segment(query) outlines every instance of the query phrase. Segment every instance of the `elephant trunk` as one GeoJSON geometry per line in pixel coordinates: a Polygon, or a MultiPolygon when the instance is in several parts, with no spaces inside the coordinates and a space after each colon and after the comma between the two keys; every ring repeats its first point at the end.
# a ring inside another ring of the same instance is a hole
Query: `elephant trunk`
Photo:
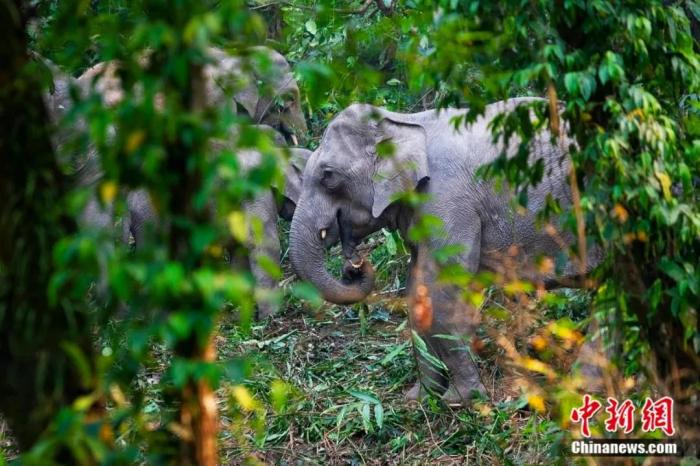
{"type": "Polygon", "coordinates": [[[325,266],[325,248],[317,232],[313,230],[314,222],[297,207],[291,226],[290,235],[290,261],[295,271],[301,278],[310,282],[317,288],[325,300],[337,304],[352,304],[363,300],[370,294],[374,286],[374,271],[369,261],[364,261],[352,275],[353,279],[338,280],[329,273],[325,266]]]}

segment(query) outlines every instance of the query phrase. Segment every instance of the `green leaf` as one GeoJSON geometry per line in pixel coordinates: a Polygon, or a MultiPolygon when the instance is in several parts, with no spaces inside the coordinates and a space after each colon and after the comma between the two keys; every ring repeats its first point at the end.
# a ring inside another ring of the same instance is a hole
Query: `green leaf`
{"type": "Polygon", "coordinates": [[[191,330],[192,324],[192,320],[189,312],[175,312],[170,315],[168,322],[170,327],[178,338],[183,338],[189,335],[191,330]]]}
{"type": "Polygon", "coordinates": [[[666,274],[677,282],[681,282],[686,278],[686,274],[682,267],[675,262],[670,259],[666,258],[662,258],[659,266],[666,274]]]}
{"type": "Polygon", "coordinates": [[[318,291],[312,284],[305,282],[301,282],[295,284],[291,289],[292,295],[302,300],[309,301],[312,306],[320,306],[323,302],[323,301],[318,291]]]}
{"type": "Polygon", "coordinates": [[[579,84],[581,91],[581,93],[585,100],[589,100],[596,87],[596,83],[594,77],[587,73],[581,73],[579,77],[579,84]]]}
{"type": "Polygon", "coordinates": [[[380,400],[376,398],[373,394],[367,392],[363,392],[355,390],[348,390],[348,393],[353,396],[364,402],[369,403],[376,404],[380,403],[380,400]]]}
{"type": "Polygon", "coordinates": [[[375,404],[374,409],[375,421],[380,430],[381,428],[382,430],[384,419],[384,413],[383,406],[380,404],[375,404]]]}
{"type": "Polygon", "coordinates": [[[568,93],[572,95],[578,94],[578,81],[576,73],[566,73],[564,77],[564,81],[565,87],[568,93]]]}
{"type": "Polygon", "coordinates": [[[308,19],[305,24],[305,28],[310,34],[315,36],[317,32],[317,26],[314,20],[312,19],[308,19]]]}
{"type": "Polygon", "coordinates": [[[372,428],[370,410],[370,404],[362,404],[358,409],[361,415],[363,427],[366,432],[371,432],[372,428]]]}
{"type": "Polygon", "coordinates": [[[385,246],[387,251],[390,256],[395,256],[397,253],[397,245],[392,232],[382,228],[382,233],[385,238],[385,246]]]}
{"type": "Polygon", "coordinates": [[[398,345],[390,352],[380,361],[380,365],[385,366],[391,362],[408,347],[410,343],[407,341],[398,345]]]}

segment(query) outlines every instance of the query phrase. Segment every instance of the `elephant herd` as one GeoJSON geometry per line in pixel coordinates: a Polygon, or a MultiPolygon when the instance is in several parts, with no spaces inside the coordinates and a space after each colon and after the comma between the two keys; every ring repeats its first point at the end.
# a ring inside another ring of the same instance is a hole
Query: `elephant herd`
{"type": "MultiPolygon", "coordinates": [[[[292,266],[300,278],[313,284],[327,301],[338,304],[362,302],[372,291],[374,284],[373,266],[357,252],[359,244],[369,235],[383,228],[399,231],[404,238],[411,238],[410,229],[427,215],[440,220],[438,230],[427,237],[409,242],[411,257],[407,289],[409,296],[409,320],[412,330],[422,338],[433,358],[416,351],[419,378],[406,396],[415,401],[431,391],[450,405],[467,405],[474,392],[487,394],[468,349],[478,325],[477,312],[461,299],[462,290],[439,279],[439,265],[435,254],[448,246],[455,252],[448,260],[472,273],[488,270],[550,285],[592,269],[601,259],[600,251],[591,248],[583,266],[561,258],[574,239],[563,233],[555,235],[538,227],[536,216],[550,197],[566,208],[572,201],[568,177],[571,164],[566,152],[568,141],[553,142],[545,131],[529,155],[528,163],[544,163],[543,181],[528,190],[528,209],[517,208],[512,192],[476,175],[479,167],[496,159],[504,151],[514,154],[518,146],[512,142],[506,147],[494,142],[489,126],[494,116],[537,99],[519,98],[490,104],[475,122],[457,129],[452,121],[465,110],[453,109],[403,114],[364,104],[354,104],[336,115],[324,132],[318,148],[312,153],[302,148],[293,151],[281,197],[267,191],[246,205],[246,211],[262,220],[267,243],[253,246],[251,269],[260,287],[275,288],[277,283],[255,264],[258,254],[279,261],[280,254],[276,223],[278,215],[291,220],[289,255],[292,266]],[[325,267],[326,250],[340,242],[345,260],[342,279],[335,278],[325,267]],[[403,192],[421,192],[425,201],[417,204],[403,201],[403,192]]],[[[211,104],[231,105],[247,115],[254,124],[267,125],[278,133],[278,144],[296,144],[306,131],[297,85],[286,60],[277,52],[261,48],[275,68],[260,77],[221,50],[211,49],[212,64],[206,69],[207,93],[211,104]],[[232,85],[233,93],[227,91],[229,80],[250,74],[248,85],[232,85]]],[[[124,237],[132,237],[137,248],[157,214],[145,190],[130,193],[124,237]]],[[[113,64],[104,64],[87,71],[76,83],[82,90],[93,89],[103,94],[105,102],[121,98],[119,84],[112,73],[113,64]]],[[[54,95],[47,97],[47,105],[54,110],[69,104],[59,95],[66,86],[56,85],[54,95]]],[[[260,157],[254,150],[239,153],[243,166],[254,167],[260,157]]],[[[100,205],[87,203],[95,212],[85,213],[85,224],[99,224],[100,205]]],[[[258,315],[265,317],[277,311],[276,307],[261,302],[258,315]]]]}

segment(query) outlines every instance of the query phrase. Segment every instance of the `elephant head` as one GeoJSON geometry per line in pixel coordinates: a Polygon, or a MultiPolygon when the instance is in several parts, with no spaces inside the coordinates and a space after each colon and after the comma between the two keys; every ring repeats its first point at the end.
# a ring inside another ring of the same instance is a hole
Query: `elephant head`
{"type": "Polygon", "coordinates": [[[356,104],[341,112],[329,125],[323,136],[321,144],[308,160],[303,176],[302,187],[290,231],[290,260],[300,277],[313,283],[327,301],[342,304],[357,302],[363,299],[371,292],[373,285],[373,272],[370,264],[356,257],[355,247],[368,235],[385,226],[398,227],[401,205],[395,200],[400,193],[415,189],[428,177],[426,135],[423,127],[410,121],[410,116],[393,113],[367,105],[356,104]],[[324,267],[325,250],[338,241],[342,243],[343,254],[357,270],[342,280],[335,279],[324,267]]]}
{"type": "Polygon", "coordinates": [[[225,101],[224,93],[230,90],[237,105],[250,117],[254,124],[268,125],[283,134],[288,144],[298,145],[308,129],[301,107],[300,92],[290,66],[283,55],[267,47],[259,46],[250,48],[244,57],[232,56],[220,49],[212,48],[208,52],[214,62],[205,68],[205,72],[209,77],[209,88],[210,101],[217,102],[225,101]]]}

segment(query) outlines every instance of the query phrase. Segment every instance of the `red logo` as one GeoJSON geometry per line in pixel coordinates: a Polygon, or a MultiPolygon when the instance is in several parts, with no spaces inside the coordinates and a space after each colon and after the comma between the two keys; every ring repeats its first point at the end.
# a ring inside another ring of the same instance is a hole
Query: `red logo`
{"type": "MultiPolygon", "coordinates": [[[[648,397],[641,409],[642,431],[651,432],[660,429],[668,436],[674,435],[675,431],[673,423],[673,398],[666,396],[654,401],[648,397]]],[[[621,430],[626,434],[633,432],[635,421],[634,417],[635,407],[631,400],[625,399],[621,404],[616,398],[608,397],[605,411],[608,415],[604,424],[605,430],[612,433],[621,430]]],[[[602,403],[585,394],[583,398],[583,404],[579,407],[573,408],[570,414],[570,420],[574,423],[580,423],[581,435],[586,438],[591,437],[590,426],[590,421],[602,407],[602,403]]]]}
{"type": "Polygon", "coordinates": [[[668,436],[672,436],[675,432],[673,424],[673,398],[666,396],[654,402],[649,398],[647,398],[642,408],[642,430],[645,432],[651,432],[660,429],[668,436]]]}
{"type": "Polygon", "coordinates": [[[605,429],[609,432],[616,432],[621,428],[625,434],[632,433],[634,426],[634,414],[635,408],[631,400],[627,399],[621,404],[614,398],[610,397],[607,400],[608,404],[605,409],[605,410],[609,415],[605,422],[605,429]]]}
{"type": "Polygon", "coordinates": [[[583,399],[583,404],[580,408],[576,408],[571,411],[570,420],[575,423],[581,423],[581,432],[583,436],[587,438],[591,436],[590,432],[589,421],[600,409],[602,405],[598,400],[591,399],[590,395],[586,394],[583,399]]]}

